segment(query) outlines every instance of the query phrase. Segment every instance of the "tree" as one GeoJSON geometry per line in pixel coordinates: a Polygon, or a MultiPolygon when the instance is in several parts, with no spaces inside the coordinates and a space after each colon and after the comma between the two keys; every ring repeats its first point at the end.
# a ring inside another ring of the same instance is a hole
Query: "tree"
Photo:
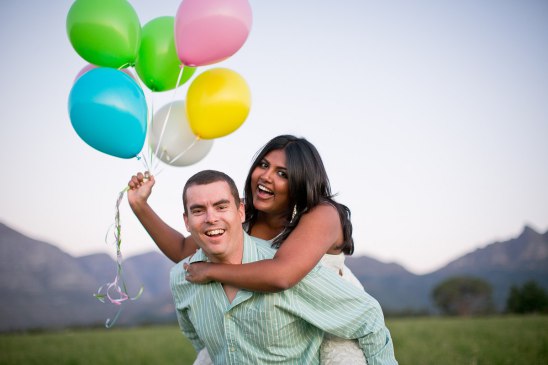
{"type": "Polygon", "coordinates": [[[534,312],[544,313],[548,312],[548,293],[534,281],[528,281],[520,287],[512,286],[510,290],[506,305],[506,311],[513,313],[536,313],[534,312]]]}
{"type": "Polygon", "coordinates": [[[435,303],[442,313],[442,314],[466,316],[493,313],[494,307],[492,297],[492,288],[489,283],[479,278],[463,276],[465,277],[455,277],[447,279],[442,282],[435,287],[432,292],[432,297],[435,303]]]}

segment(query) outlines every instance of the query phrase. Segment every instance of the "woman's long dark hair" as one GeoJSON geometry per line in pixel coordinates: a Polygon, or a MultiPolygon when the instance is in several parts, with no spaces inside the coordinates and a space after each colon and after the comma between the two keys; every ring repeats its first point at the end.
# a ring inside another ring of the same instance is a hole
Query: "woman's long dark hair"
{"type": "Polygon", "coordinates": [[[350,219],[350,211],[348,207],[335,201],[331,192],[330,183],[321,158],[316,148],[308,140],[290,135],[281,135],[272,139],[260,150],[250,168],[245,184],[244,190],[246,218],[244,225],[249,233],[258,216],[258,211],[253,204],[251,185],[251,177],[253,172],[268,153],[274,150],[285,150],[289,192],[289,205],[287,211],[287,222],[283,231],[273,240],[273,246],[279,247],[297,225],[301,216],[314,207],[321,203],[329,203],[337,209],[341,222],[343,233],[343,242],[339,247],[346,255],[351,255],[354,250],[354,244],[352,236],[352,225],[350,219]],[[295,206],[297,215],[291,217],[295,206]]]}

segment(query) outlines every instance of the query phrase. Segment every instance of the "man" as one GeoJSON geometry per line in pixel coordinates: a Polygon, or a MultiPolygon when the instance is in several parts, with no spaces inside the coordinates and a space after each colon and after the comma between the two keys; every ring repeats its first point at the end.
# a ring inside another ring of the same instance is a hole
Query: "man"
{"type": "MultiPolygon", "coordinates": [[[[206,284],[193,284],[185,280],[183,265],[178,263],[171,271],[171,287],[175,302],[177,316],[182,331],[198,352],[205,346],[215,364],[319,364],[319,350],[324,331],[340,337],[357,338],[369,365],[382,364],[396,364],[390,334],[384,324],[382,313],[378,302],[367,294],[339,278],[333,273],[319,265],[299,283],[290,289],[277,293],[255,293],[214,282],[206,284]]],[[[187,228],[200,248],[189,262],[206,261],[219,263],[238,264],[273,258],[275,252],[266,241],[251,237],[244,232],[242,226],[245,216],[244,208],[233,180],[222,172],[207,170],[198,173],[188,180],[183,191],[184,219],[187,228]]]]}

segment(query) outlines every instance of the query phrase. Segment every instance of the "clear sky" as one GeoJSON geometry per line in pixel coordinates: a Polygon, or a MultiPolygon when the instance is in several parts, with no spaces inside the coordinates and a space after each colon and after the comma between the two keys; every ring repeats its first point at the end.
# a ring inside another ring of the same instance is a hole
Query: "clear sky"
{"type": "MultiPolygon", "coordinates": [[[[544,0],[375,1],[355,0],[252,0],[253,27],[245,46],[230,59],[209,67],[198,68],[196,75],[211,67],[228,67],[243,76],[250,86],[253,101],[250,116],[238,131],[214,141],[212,150],[201,162],[189,167],[164,167],[159,175],[150,203],[167,222],[183,232],[181,191],[186,178],[207,167],[224,171],[233,176],[241,189],[254,153],[273,136],[288,133],[306,137],[319,148],[338,199],[352,209],[357,254],[365,254],[386,262],[397,262],[416,274],[435,270],[458,256],[492,242],[517,237],[526,223],[542,233],[548,229],[548,3],[544,0]]],[[[116,198],[133,173],[143,169],[141,161],[116,158],[93,150],[76,135],[68,118],[67,101],[74,77],[86,63],[71,47],[64,24],[72,1],[3,0],[0,4],[0,70],[1,90],[0,159],[3,175],[0,193],[0,221],[32,237],[54,244],[72,255],[115,251],[103,239],[114,219],[116,198]]],[[[121,205],[122,253],[129,256],[156,248],[125,202],[121,205]]],[[[142,24],[161,16],[175,16],[179,0],[130,0],[142,24]]],[[[155,110],[172,100],[185,100],[187,84],[174,92],[146,93],[155,110]]]]}

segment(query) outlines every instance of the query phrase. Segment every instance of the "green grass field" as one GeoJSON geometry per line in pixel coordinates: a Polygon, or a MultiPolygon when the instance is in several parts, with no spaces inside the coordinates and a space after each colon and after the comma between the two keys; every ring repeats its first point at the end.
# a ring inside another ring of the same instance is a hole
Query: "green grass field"
{"type": "MultiPolygon", "coordinates": [[[[439,365],[464,364],[475,365],[512,364],[543,365],[548,364],[548,316],[535,316],[517,317],[465,318],[400,318],[387,320],[387,324],[392,333],[397,359],[401,365],[439,365]]],[[[43,365],[86,364],[102,365],[121,364],[191,364],[196,354],[190,345],[175,326],[122,329],[118,328],[107,329],[73,330],[49,333],[0,334],[0,364],[39,364],[43,365]]]]}

